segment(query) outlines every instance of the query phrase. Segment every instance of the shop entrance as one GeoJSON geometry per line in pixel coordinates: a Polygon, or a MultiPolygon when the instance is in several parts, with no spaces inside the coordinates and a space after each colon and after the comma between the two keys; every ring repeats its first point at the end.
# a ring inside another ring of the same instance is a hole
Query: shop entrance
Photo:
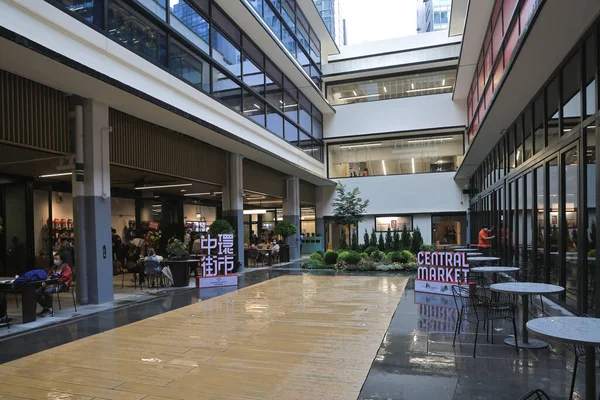
{"type": "Polygon", "coordinates": [[[466,213],[457,213],[455,214],[444,214],[432,215],[432,244],[439,245],[464,244],[466,241],[466,229],[467,225],[466,220],[466,213]]]}

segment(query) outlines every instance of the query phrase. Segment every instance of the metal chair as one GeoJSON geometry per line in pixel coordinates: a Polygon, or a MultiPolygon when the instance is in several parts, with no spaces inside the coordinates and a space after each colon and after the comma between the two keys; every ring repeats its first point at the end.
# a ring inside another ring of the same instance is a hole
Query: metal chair
{"type": "MultiPolygon", "coordinates": [[[[573,399],[574,388],[576,380],[577,369],[580,362],[585,362],[585,347],[582,345],[573,345],[569,344],[565,346],[574,353],[575,359],[571,384],[570,391],[569,400],[573,399]]],[[[600,351],[596,348],[596,354],[599,355],[600,351]]]]}
{"type": "Polygon", "coordinates": [[[529,392],[523,397],[519,400],[550,400],[549,396],[543,391],[540,389],[536,389],[529,392]]]}
{"type": "Polygon", "coordinates": [[[486,330],[486,338],[489,342],[489,332],[491,324],[492,336],[492,343],[494,343],[494,333],[493,322],[496,320],[502,320],[507,319],[512,321],[517,353],[519,355],[519,350],[517,340],[516,317],[516,304],[511,302],[494,302],[485,297],[479,297],[467,286],[452,285],[452,290],[454,301],[458,312],[458,316],[455,328],[453,342],[455,348],[456,336],[460,331],[463,319],[469,319],[469,317],[475,317],[476,327],[473,357],[476,357],[476,349],[480,322],[483,322],[486,330]]]}
{"type": "MultiPolygon", "coordinates": [[[[148,284],[148,288],[150,283],[150,278],[158,276],[162,277],[162,269],[159,262],[151,259],[144,260],[145,273],[148,284]]],[[[155,282],[157,290],[159,286],[157,281],[155,282]]],[[[143,282],[140,282],[141,290],[143,287],[143,282]]]]}
{"type": "MultiPolygon", "coordinates": [[[[519,271],[517,272],[516,279],[517,282],[537,282],[537,277],[536,277],[534,268],[532,263],[530,262],[517,261],[509,264],[509,266],[519,268],[519,271]]],[[[539,295],[540,302],[542,311],[542,314],[545,314],[544,305],[542,295],[539,295]]],[[[533,304],[533,296],[530,296],[530,303],[533,304]]]]}
{"type": "MultiPolygon", "coordinates": [[[[72,281],[72,285],[67,287],[67,291],[62,293],[66,293],[70,292],[72,294],[72,298],[75,312],[77,312],[76,302],[75,295],[74,287],[73,282],[75,281],[72,281]]],[[[60,293],[62,292],[56,292],[56,296],[58,301],[59,309],[60,310],[62,310],[60,298],[60,293]]]]}
{"type": "Polygon", "coordinates": [[[249,264],[251,264],[253,263],[256,268],[257,266],[257,260],[259,253],[260,252],[256,249],[250,248],[248,250],[248,256],[249,264]]]}

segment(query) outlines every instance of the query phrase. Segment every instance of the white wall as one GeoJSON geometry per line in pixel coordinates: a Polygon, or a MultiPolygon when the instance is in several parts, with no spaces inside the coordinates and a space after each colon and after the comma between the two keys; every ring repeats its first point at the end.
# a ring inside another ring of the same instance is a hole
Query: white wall
{"type": "MultiPolygon", "coordinates": [[[[366,213],[371,215],[386,214],[429,214],[443,212],[467,212],[467,196],[462,194],[462,189],[453,180],[454,172],[446,173],[432,173],[384,176],[376,176],[338,179],[348,190],[358,187],[360,191],[360,198],[369,199],[370,203],[366,213]]],[[[334,215],[331,203],[336,195],[329,187],[324,196],[324,216],[334,215]]]]}
{"type": "MultiPolygon", "coordinates": [[[[431,244],[431,214],[413,214],[413,229],[418,227],[420,230],[425,244],[431,244]]],[[[364,220],[359,223],[358,236],[359,234],[359,244],[364,244],[364,235],[365,229],[370,236],[375,225],[374,216],[366,216],[364,220]]],[[[385,233],[384,236],[385,239],[385,233]]]]}
{"type": "MultiPolygon", "coordinates": [[[[34,250],[36,255],[39,255],[40,251],[47,251],[47,245],[42,238],[48,234],[44,230],[44,226],[47,224],[49,216],[48,199],[48,192],[43,190],[34,190],[33,205],[34,203],[34,250]]],[[[52,192],[52,219],[64,219],[68,220],[73,218],[72,197],[71,193],[57,192],[52,192]]]]}
{"type": "Polygon", "coordinates": [[[331,138],[379,133],[397,132],[460,126],[464,126],[466,122],[466,112],[465,103],[452,101],[452,93],[444,94],[395,99],[352,104],[335,107],[337,113],[333,115],[324,115],[325,123],[324,139],[331,138]]]}

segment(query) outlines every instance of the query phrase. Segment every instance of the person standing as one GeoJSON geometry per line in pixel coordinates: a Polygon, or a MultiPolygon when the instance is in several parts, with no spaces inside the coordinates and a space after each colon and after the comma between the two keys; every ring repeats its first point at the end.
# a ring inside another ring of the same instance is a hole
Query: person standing
{"type": "Polygon", "coordinates": [[[496,237],[492,235],[491,236],[492,229],[488,229],[484,224],[479,232],[478,237],[478,243],[480,248],[487,248],[491,247],[491,241],[496,237]]]}

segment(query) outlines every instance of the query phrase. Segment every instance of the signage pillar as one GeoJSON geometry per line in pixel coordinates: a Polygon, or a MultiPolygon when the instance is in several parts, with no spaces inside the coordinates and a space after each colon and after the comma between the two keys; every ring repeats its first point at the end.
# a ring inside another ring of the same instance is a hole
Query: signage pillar
{"type": "Polygon", "coordinates": [[[226,170],[226,184],[223,188],[222,192],[222,202],[223,218],[231,223],[235,231],[234,242],[234,252],[237,256],[239,265],[237,272],[242,273],[244,269],[244,235],[243,212],[243,157],[241,154],[227,153],[226,170]]]}
{"type": "Polygon", "coordinates": [[[289,221],[296,226],[298,232],[294,235],[289,236],[286,243],[289,247],[290,251],[290,261],[295,260],[300,258],[300,234],[301,230],[300,221],[300,208],[299,185],[299,177],[286,177],[286,196],[283,202],[283,219],[289,221]]]}

